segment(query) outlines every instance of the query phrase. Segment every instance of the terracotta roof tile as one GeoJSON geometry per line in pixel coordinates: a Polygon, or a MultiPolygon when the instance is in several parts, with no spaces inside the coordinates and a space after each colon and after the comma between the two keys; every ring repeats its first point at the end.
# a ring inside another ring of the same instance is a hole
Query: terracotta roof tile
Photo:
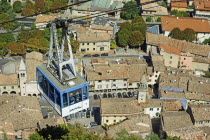
{"type": "Polygon", "coordinates": [[[210,64],[210,59],[208,58],[194,57],[193,58],[193,62],[204,63],[210,64]]]}
{"type": "Polygon", "coordinates": [[[172,0],[171,3],[171,7],[176,7],[183,8],[187,8],[187,1],[185,0],[179,1],[181,0],[172,0]]]}
{"type": "Polygon", "coordinates": [[[183,17],[166,16],[162,16],[161,18],[161,22],[162,30],[165,31],[171,31],[176,27],[181,28],[179,29],[183,31],[187,28],[193,29],[196,32],[208,32],[206,33],[210,32],[210,28],[209,26],[208,19],[200,18],[183,17]]]}
{"type": "Polygon", "coordinates": [[[142,133],[146,133],[150,134],[152,129],[151,121],[148,115],[144,115],[142,114],[136,117],[131,118],[122,122],[122,123],[116,125],[110,126],[110,128],[107,132],[108,136],[114,138],[118,136],[116,134],[121,131],[122,131],[123,127],[128,133],[131,133],[135,135],[141,135],[142,133]],[[134,132],[136,133],[133,133],[134,132]]]}
{"type": "Polygon", "coordinates": [[[203,56],[208,56],[208,55],[210,51],[210,47],[207,45],[201,45],[193,43],[191,43],[184,41],[171,38],[163,36],[164,35],[160,35],[149,33],[147,31],[146,36],[147,45],[148,44],[154,45],[158,46],[162,44],[167,45],[165,46],[170,46],[174,48],[180,49],[182,53],[183,52],[187,52],[198,55],[203,56]]]}
{"type": "Polygon", "coordinates": [[[122,98],[113,98],[105,99],[107,98],[103,98],[99,100],[101,100],[101,114],[102,116],[111,115],[120,115],[124,114],[130,116],[128,115],[139,114],[141,110],[141,106],[138,104],[137,100],[131,99],[126,98],[128,99],[122,98]]]}
{"type": "Polygon", "coordinates": [[[180,55],[181,52],[180,49],[175,48],[170,46],[168,46],[164,44],[160,44],[159,46],[161,49],[163,51],[167,53],[176,54],[176,55],[180,55]]]}
{"type": "Polygon", "coordinates": [[[195,9],[198,10],[205,10],[209,11],[210,9],[210,1],[208,0],[194,0],[195,9]]]}
{"type": "Polygon", "coordinates": [[[210,120],[210,106],[208,105],[204,105],[200,104],[198,105],[189,105],[190,108],[192,112],[193,117],[195,121],[201,121],[210,120]]]}
{"type": "Polygon", "coordinates": [[[16,73],[14,74],[0,74],[0,80],[1,78],[0,82],[0,85],[17,85],[18,83],[18,77],[16,73]]]}
{"type": "Polygon", "coordinates": [[[81,42],[99,42],[106,41],[110,41],[111,37],[110,34],[106,33],[102,33],[96,32],[94,33],[89,33],[87,34],[83,33],[79,33],[78,36],[78,40],[81,42]]]}
{"type": "Polygon", "coordinates": [[[190,116],[187,112],[183,111],[174,112],[170,111],[171,112],[164,112],[161,114],[163,123],[163,130],[166,131],[170,131],[176,129],[192,126],[193,126],[193,124],[191,120],[190,116]]]}

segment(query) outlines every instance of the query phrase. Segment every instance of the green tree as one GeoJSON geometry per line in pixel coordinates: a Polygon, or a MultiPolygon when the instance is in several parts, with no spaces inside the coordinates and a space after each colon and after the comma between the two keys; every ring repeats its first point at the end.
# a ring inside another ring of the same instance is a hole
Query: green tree
{"type": "Polygon", "coordinates": [[[178,17],[190,17],[190,13],[184,11],[172,10],[170,14],[171,15],[178,17]]]}
{"type": "Polygon", "coordinates": [[[114,140],[143,140],[141,137],[129,134],[125,129],[123,129],[119,132],[115,134],[117,134],[117,138],[114,140]]]}
{"type": "Polygon", "coordinates": [[[7,53],[8,55],[8,47],[6,42],[0,42],[0,55],[1,57],[6,55],[7,53]]]}
{"type": "Polygon", "coordinates": [[[210,38],[206,39],[202,42],[202,43],[206,45],[210,45],[210,38]]]}
{"type": "Polygon", "coordinates": [[[6,13],[12,9],[11,5],[6,1],[8,0],[1,0],[0,3],[0,14],[5,13],[6,13]]]}
{"type": "Polygon", "coordinates": [[[22,10],[22,6],[21,8],[22,3],[19,1],[15,1],[13,4],[13,11],[16,13],[20,13],[22,10]]]}
{"type": "Polygon", "coordinates": [[[33,3],[31,1],[27,1],[25,6],[22,11],[22,14],[25,16],[30,16],[35,14],[35,11],[33,3]]]}
{"type": "Polygon", "coordinates": [[[51,12],[55,13],[60,12],[60,9],[59,9],[61,6],[62,5],[60,1],[59,0],[55,0],[50,8],[50,9],[54,11],[51,12]]]}
{"type": "Polygon", "coordinates": [[[112,40],[110,44],[110,48],[113,49],[117,48],[116,47],[116,41],[114,40],[112,40]]]}
{"type": "Polygon", "coordinates": [[[17,22],[13,21],[15,22],[8,22],[14,19],[13,15],[8,13],[3,13],[1,14],[0,15],[0,23],[4,23],[5,21],[5,24],[0,24],[0,27],[2,27],[7,30],[13,30],[18,26],[17,22]]]}
{"type": "MultiPolygon", "coordinates": [[[[45,11],[49,11],[51,8],[53,4],[53,1],[49,0],[46,0],[45,3],[45,11]]],[[[47,12],[47,14],[48,14],[48,13],[47,12]]]]}
{"type": "Polygon", "coordinates": [[[171,37],[175,39],[183,40],[184,38],[183,32],[178,28],[177,27],[175,28],[170,32],[169,37],[171,37]]]}
{"type": "Polygon", "coordinates": [[[120,30],[117,35],[117,41],[118,45],[124,47],[128,45],[128,40],[130,36],[131,32],[126,29],[122,29],[124,30],[120,30]]]}
{"type": "Polygon", "coordinates": [[[146,22],[152,22],[152,18],[151,17],[147,17],[146,20],[146,22]]]}
{"type": "Polygon", "coordinates": [[[149,135],[147,136],[146,136],[145,140],[160,140],[160,139],[157,134],[156,134],[152,132],[153,133],[149,135]]]}
{"type": "Polygon", "coordinates": [[[130,36],[128,42],[129,46],[132,47],[141,47],[139,46],[143,45],[144,41],[144,38],[140,31],[133,31],[130,36]]]}
{"type": "Polygon", "coordinates": [[[37,14],[45,11],[45,0],[35,0],[34,8],[35,6],[35,11],[37,14]]]}
{"type": "Polygon", "coordinates": [[[125,22],[123,22],[120,26],[120,30],[126,29],[130,31],[131,31],[132,27],[131,23],[127,21],[125,22]]]}
{"type": "Polygon", "coordinates": [[[205,71],[205,73],[204,77],[210,78],[210,72],[209,71],[205,71]]]}
{"type": "Polygon", "coordinates": [[[132,19],[138,16],[139,16],[140,11],[137,5],[137,2],[135,1],[131,1],[124,3],[124,4],[121,14],[121,18],[126,19],[132,19]]]}
{"type": "Polygon", "coordinates": [[[137,17],[133,19],[131,23],[132,23],[132,31],[136,31],[136,30],[141,32],[144,37],[145,37],[147,28],[147,26],[145,22],[141,16],[137,16],[137,17]]]}
{"type": "Polygon", "coordinates": [[[32,140],[44,140],[43,136],[40,136],[39,133],[35,132],[37,133],[33,133],[35,134],[30,135],[29,139],[32,140]]]}
{"type": "Polygon", "coordinates": [[[76,53],[79,48],[80,42],[77,40],[73,40],[75,39],[71,38],[71,44],[73,53],[76,53]]]}
{"type": "Polygon", "coordinates": [[[26,53],[26,50],[23,44],[21,43],[12,42],[8,44],[11,56],[12,55],[22,55],[26,53]]]}
{"type": "Polygon", "coordinates": [[[184,40],[191,42],[195,40],[196,40],[196,34],[194,30],[189,28],[186,28],[183,32],[184,40]]]}
{"type": "Polygon", "coordinates": [[[15,41],[15,39],[12,33],[8,33],[6,34],[0,34],[0,42],[4,43],[2,42],[4,42],[8,44],[9,43],[15,41]]]}
{"type": "Polygon", "coordinates": [[[159,16],[156,20],[156,22],[161,22],[161,18],[159,16]]]}
{"type": "Polygon", "coordinates": [[[22,31],[18,34],[17,39],[17,41],[20,42],[25,43],[32,37],[32,33],[29,31],[22,31]]]}

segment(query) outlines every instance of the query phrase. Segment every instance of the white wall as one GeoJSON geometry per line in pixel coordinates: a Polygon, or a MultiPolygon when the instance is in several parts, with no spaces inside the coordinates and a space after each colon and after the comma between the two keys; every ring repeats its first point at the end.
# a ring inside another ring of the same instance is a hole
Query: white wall
{"type": "Polygon", "coordinates": [[[159,81],[157,81],[159,77],[160,73],[159,71],[155,71],[152,76],[149,77],[150,82],[149,80],[148,85],[153,85],[157,83],[159,81]]]}
{"type": "Polygon", "coordinates": [[[210,38],[210,33],[197,33],[197,42],[200,43],[201,43],[206,39],[210,38]]]}
{"type": "MultiPolygon", "coordinates": [[[[150,118],[155,118],[156,116],[157,118],[156,113],[159,113],[160,115],[161,111],[161,107],[146,107],[148,108],[144,108],[144,114],[149,114],[150,118]],[[153,110],[150,110],[151,109],[153,110]]],[[[159,117],[159,116],[158,115],[158,117],[159,117]]]]}
{"type": "Polygon", "coordinates": [[[98,42],[84,43],[81,42],[79,47],[79,51],[82,52],[82,51],[80,50],[85,49],[85,52],[108,52],[110,49],[110,41],[106,41],[102,42],[98,42]],[[104,51],[99,50],[101,49],[99,48],[104,47],[104,51]]]}

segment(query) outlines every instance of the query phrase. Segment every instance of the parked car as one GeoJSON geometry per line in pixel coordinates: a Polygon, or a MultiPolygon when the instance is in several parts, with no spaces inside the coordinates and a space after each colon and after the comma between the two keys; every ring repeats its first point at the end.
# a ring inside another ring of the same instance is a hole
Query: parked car
{"type": "Polygon", "coordinates": [[[79,112],[78,112],[76,113],[75,114],[75,118],[79,118],[80,114],[79,116],[79,112]]]}
{"type": "Polygon", "coordinates": [[[101,56],[108,56],[108,53],[102,53],[101,56]]]}
{"type": "Polygon", "coordinates": [[[86,114],[86,118],[90,118],[90,110],[87,110],[86,114]]]}
{"type": "Polygon", "coordinates": [[[99,125],[96,123],[98,122],[92,122],[90,123],[91,127],[99,125]]]}
{"type": "Polygon", "coordinates": [[[83,112],[81,112],[81,118],[85,118],[85,113],[83,112]]]}
{"type": "Polygon", "coordinates": [[[85,55],[82,57],[91,57],[91,55],[89,54],[85,55]]]}
{"type": "Polygon", "coordinates": [[[97,54],[93,54],[92,57],[99,57],[101,55],[97,54]]]}
{"type": "Polygon", "coordinates": [[[70,114],[70,119],[73,119],[74,118],[74,114],[70,114]]]}

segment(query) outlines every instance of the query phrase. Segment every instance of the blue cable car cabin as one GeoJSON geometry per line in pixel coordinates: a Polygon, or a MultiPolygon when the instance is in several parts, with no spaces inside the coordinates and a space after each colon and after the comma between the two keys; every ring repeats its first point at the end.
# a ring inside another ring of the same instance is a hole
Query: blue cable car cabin
{"type": "Polygon", "coordinates": [[[82,110],[89,108],[89,97],[88,82],[77,73],[76,77],[68,81],[65,85],[60,82],[54,75],[47,70],[47,66],[46,64],[42,64],[42,65],[37,67],[37,79],[38,89],[41,93],[46,99],[62,117],[64,117],[82,110]]]}

